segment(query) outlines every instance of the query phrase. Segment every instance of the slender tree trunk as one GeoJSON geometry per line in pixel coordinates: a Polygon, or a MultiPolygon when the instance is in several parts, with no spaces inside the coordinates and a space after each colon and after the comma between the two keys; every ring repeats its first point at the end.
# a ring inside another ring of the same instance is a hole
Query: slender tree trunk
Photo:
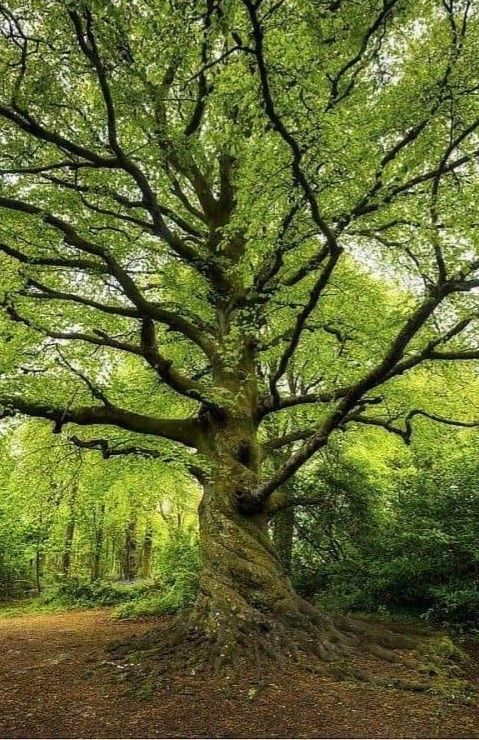
{"type": "Polygon", "coordinates": [[[98,521],[96,522],[95,535],[93,559],[91,574],[92,581],[99,580],[101,576],[101,563],[103,547],[104,524],[105,512],[105,505],[103,502],[100,507],[98,521]]]}
{"type": "Polygon", "coordinates": [[[35,581],[37,593],[40,594],[42,590],[42,575],[43,555],[41,549],[41,541],[37,539],[35,554],[35,581]]]}
{"type": "Polygon", "coordinates": [[[73,516],[69,518],[65,532],[64,547],[62,555],[62,574],[63,578],[68,579],[70,575],[72,547],[75,529],[75,520],[73,516]]]}
{"type": "Polygon", "coordinates": [[[146,526],[140,558],[139,575],[143,578],[148,578],[150,574],[153,548],[153,528],[151,520],[148,520],[146,526]]]}
{"type": "Polygon", "coordinates": [[[62,556],[62,574],[63,578],[68,579],[70,575],[73,540],[75,532],[76,520],[76,502],[78,491],[78,481],[75,481],[72,487],[68,501],[68,518],[64,540],[64,546],[62,556]]]}
{"type": "MultiPolygon", "coordinates": [[[[279,511],[274,516],[272,524],[274,545],[284,569],[289,575],[291,572],[291,567],[294,529],[295,523],[295,510],[293,506],[289,508],[279,511]]],[[[277,471],[293,453],[292,445],[288,445],[284,451],[276,451],[272,456],[273,467],[277,471]]],[[[291,480],[282,485],[281,493],[294,495],[294,482],[291,480]]],[[[298,391],[290,381],[290,391],[292,395],[298,391]]]]}
{"type": "Polygon", "coordinates": [[[136,538],[136,534],[137,520],[135,515],[131,515],[125,530],[125,535],[123,557],[123,577],[127,580],[132,580],[136,577],[137,569],[137,555],[136,551],[137,547],[136,538]]]}
{"type": "Polygon", "coordinates": [[[294,530],[295,522],[295,518],[294,507],[280,511],[274,516],[273,523],[273,539],[275,547],[284,570],[289,574],[291,573],[291,568],[294,530]]]}

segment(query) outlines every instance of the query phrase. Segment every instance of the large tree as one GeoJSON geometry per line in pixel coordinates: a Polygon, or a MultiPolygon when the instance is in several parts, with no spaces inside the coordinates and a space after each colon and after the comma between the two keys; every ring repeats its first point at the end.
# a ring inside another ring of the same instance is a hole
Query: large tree
{"type": "Polygon", "coordinates": [[[296,595],[283,572],[268,535],[268,520],[275,511],[299,504],[289,479],[340,430],[356,424],[376,424],[409,440],[418,413],[442,421],[470,424],[421,407],[390,412],[397,382],[420,366],[479,359],[474,338],[479,280],[476,215],[479,114],[478,16],[471,0],[278,0],[230,0],[125,2],[29,0],[2,5],[0,249],[2,253],[5,351],[0,390],[3,417],[21,414],[49,419],[55,432],[73,425],[75,444],[111,455],[131,452],[174,460],[178,445],[189,455],[188,467],[205,488],[199,510],[203,562],[199,597],[189,623],[226,657],[235,644],[261,642],[269,651],[287,644],[312,645],[324,659],[354,640],[351,623],[326,620],[296,595]],[[368,272],[384,282],[383,296],[370,297],[368,272]],[[112,384],[124,356],[136,369],[112,384]],[[109,437],[112,427],[130,433],[123,447],[109,437]],[[271,466],[267,454],[283,448],[292,452],[271,466]],[[77,426],[101,428],[100,436],[80,437],[77,426]],[[275,414],[284,433],[272,438],[275,414]],[[305,631],[317,638],[304,644],[305,631]]]}

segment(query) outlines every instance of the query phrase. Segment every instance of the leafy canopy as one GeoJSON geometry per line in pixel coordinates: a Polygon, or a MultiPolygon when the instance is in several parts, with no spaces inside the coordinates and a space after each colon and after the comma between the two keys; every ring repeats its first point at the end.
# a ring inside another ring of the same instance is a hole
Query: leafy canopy
{"type": "MultiPolygon", "coordinates": [[[[106,455],[132,452],[169,459],[176,443],[204,452],[204,431],[218,419],[248,417],[267,431],[271,416],[278,413],[294,450],[278,471],[249,491],[255,505],[261,505],[340,429],[359,424],[382,426],[409,442],[417,415],[451,423],[475,424],[469,413],[455,419],[429,409],[398,404],[397,381],[423,364],[447,375],[449,361],[478,360],[476,336],[478,271],[476,216],[479,109],[478,16],[471,0],[395,0],[284,2],[242,0],[195,2],[55,2],[33,0],[1,6],[2,56],[0,114],[2,120],[0,253],[4,310],[0,326],[4,338],[0,398],[4,416],[20,413],[49,419],[58,433],[67,424],[106,426],[101,439],[74,438],[75,444],[101,450],[106,455]],[[146,446],[142,435],[170,440],[161,447],[146,446]],[[108,437],[112,425],[124,431],[121,443],[108,437]]],[[[184,463],[200,478],[202,473],[186,454],[184,463]]],[[[284,434],[263,449],[283,447],[284,434]]]]}

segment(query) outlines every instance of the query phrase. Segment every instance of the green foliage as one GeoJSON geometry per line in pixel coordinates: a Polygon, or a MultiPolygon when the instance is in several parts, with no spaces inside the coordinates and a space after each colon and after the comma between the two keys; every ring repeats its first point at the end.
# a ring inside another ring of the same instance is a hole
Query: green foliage
{"type": "Polygon", "coordinates": [[[190,531],[178,529],[172,532],[169,538],[162,546],[157,554],[157,581],[153,590],[139,598],[123,604],[115,610],[115,615],[120,619],[144,616],[151,616],[176,612],[192,604],[197,592],[197,586],[199,563],[198,542],[190,531]]]}
{"type": "Polygon", "coordinates": [[[6,515],[4,510],[0,507],[0,599],[9,597],[13,597],[22,593],[30,586],[30,576],[27,565],[23,556],[23,549],[26,540],[25,533],[20,530],[17,523],[13,523],[6,515]]]}
{"type": "MultiPolygon", "coordinates": [[[[115,459],[105,462],[94,453],[73,452],[62,435],[53,443],[50,431],[37,421],[15,427],[0,441],[2,456],[0,471],[0,599],[12,599],[41,592],[42,604],[87,605],[115,605],[144,595],[160,577],[167,591],[172,585],[165,573],[175,570],[176,560],[183,563],[182,549],[193,535],[190,527],[198,491],[181,471],[140,459],[115,459]]],[[[187,592],[186,571],[179,576],[186,581],[182,591],[187,592]]]]}
{"type": "Polygon", "coordinates": [[[295,494],[321,500],[297,513],[293,579],[305,593],[327,589],[329,601],[351,608],[415,608],[434,618],[470,624],[477,616],[477,471],[466,450],[458,455],[414,409],[474,424],[479,406],[477,334],[479,277],[477,211],[478,58],[479,20],[471,2],[404,1],[172,2],[157,0],[131,2],[24,0],[1,8],[0,52],[0,274],[0,597],[45,590],[46,598],[80,604],[119,604],[121,615],[176,610],[190,602],[196,589],[197,555],[189,530],[199,491],[189,473],[204,481],[226,459],[240,478],[233,504],[271,504],[268,476],[276,464],[255,441],[257,419],[259,442],[290,435],[283,478],[295,494]],[[248,428],[247,457],[265,465],[239,467],[238,438],[248,428]],[[365,426],[387,429],[393,437],[355,436],[365,426]],[[411,455],[394,445],[410,442],[413,431],[419,441],[411,455]],[[442,466],[426,461],[428,448],[448,459],[442,466]],[[328,444],[325,464],[310,457],[328,444]],[[45,424],[21,422],[21,415],[43,418],[45,424]],[[287,477],[304,465],[295,482],[287,477]],[[147,580],[158,584],[147,596],[147,580]]]}
{"type": "Polygon", "coordinates": [[[479,623],[479,588],[477,581],[471,583],[469,578],[461,582],[452,580],[442,586],[432,586],[428,589],[433,606],[425,613],[426,617],[454,627],[466,627],[477,632],[479,623]]]}
{"type": "Polygon", "coordinates": [[[125,602],[129,602],[142,597],[150,591],[152,587],[151,582],[138,582],[128,583],[103,581],[99,582],[91,582],[76,578],[64,581],[46,591],[42,598],[44,604],[55,604],[70,607],[114,606],[125,602]]]}
{"type": "Polygon", "coordinates": [[[369,479],[361,467],[354,473],[346,456],[335,462],[342,472],[328,482],[327,470],[321,471],[331,503],[303,523],[309,533],[309,542],[300,537],[296,547],[296,561],[299,586],[314,591],[321,601],[337,608],[365,611],[409,611],[427,620],[458,628],[475,629],[479,623],[479,592],[478,583],[479,561],[479,471],[475,434],[456,433],[448,439],[443,435],[441,457],[432,455],[430,448],[416,444],[414,452],[390,469],[389,479],[371,473],[371,459],[375,448],[370,449],[369,479]],[[308,584],[307,576],[313,565],[313,575],[308,584]]]}

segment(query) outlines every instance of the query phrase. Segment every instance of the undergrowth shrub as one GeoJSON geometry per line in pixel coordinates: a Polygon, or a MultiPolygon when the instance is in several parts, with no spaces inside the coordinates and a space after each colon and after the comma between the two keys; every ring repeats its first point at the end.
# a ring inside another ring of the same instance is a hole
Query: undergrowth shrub
{"type": "Polygon", "coordinates": [[[152,583],[147,581],[124,582],[106,581],[100,581],[90,582],[76,577],[59,583],[52,586],[42,594],[42,602],[47,603],[58,603],[67,606],[113,606],[139,598],[149,592],[152,587],[152,583]]]}
{"type": "Polygon", "coordinates": [[[198,538],[191,531],[178,529],[173,531],[158,550],[156,559],[155,588],[137,598],[124,603],[117,608],[114,613],[119,619],[174,613],[185,608],[193,602],[196,596],[199,564],[198,538]]]}
{"type": "Polygon", "coordinates": [[[28,565],[28,558],[26,552],[28,544],[24,529],[19,523],[12,524],[8,513],[0,506],[0,600],[21,596],[33,587],[28,565]]]}
{"type": "Polygon", "coordinates": [[[351,482],[343,479],[342,498],[331,496],[332,508],[317,512],[314,519],[308,514],[298,521],[308,537],[300,539],[295,548],[295,584],[304,594],[328,608],[366,612],[407,613],[454,630],[469,631],[479,630],[479,489],[477,485],[477,464],[474,458],[461,459],[457,467],[430,469],[398,477],[396,491],[389,495],[387,509],[381,511],[381,492],[372,497],[365,487],[363,494],[354,489],[351,482]],[[355,530],[347,517],[354,503],[355,520],[360,519],[361,511],[355,503],[360,495],[373,503],[366,517],[369,527],[355,530]],[[341,503],[340,515],[335,512],[341,503]]]}
{"type": "Polygon", "coordinates": [[[425,612],[424,617],[433,621],[437,621],[454,628],[463,628],[479,632],[479,583],[462,583],[458,582],[444,586],[431,587],[430,591],[434,601],[431,607],[425,612]]]}

